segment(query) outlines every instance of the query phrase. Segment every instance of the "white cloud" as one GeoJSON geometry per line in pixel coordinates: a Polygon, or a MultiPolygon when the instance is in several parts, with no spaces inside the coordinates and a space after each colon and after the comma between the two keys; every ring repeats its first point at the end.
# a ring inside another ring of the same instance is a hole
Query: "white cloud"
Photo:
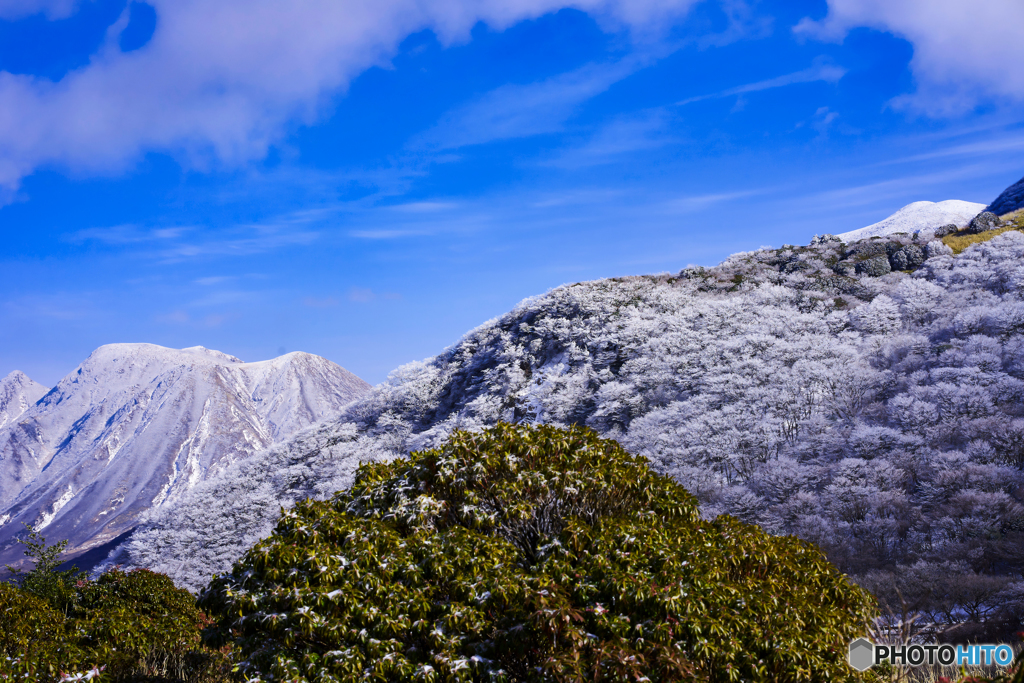
{"type": "Polygon", "coordinates": [[[802,20],[795,29],[796,33],[826,40],[841,40],[853,28],[866,27],[888,32],[908,40],[914,48],[911,66],[919,88],[915,94],[897,100],[897,104],[912,107],[933,114],[947,114],[967,110],[984,101],[1024,100],[1024,71],[1019,66],[1024,63],[1024,3],[1018,0],[828,0],[829,13],[822,21],[802,20]]]}
{"type": "MultiPolygon", "coordinates": [[[[106,43],[87,65],[54,82],[29,75],[0,73],[0,186],[12,192],[23,177],[42,166],[57,166],[81,172],[119,172],[149,150],[172,152],[194,167],[240,164],[263,156],[291,125],[317,120],[330,97],[344,89],[352,78],[372,66],[388,63],[403,38],[419,30],[432,29],[444,43],[467,39],[473,26],[481,21],[498,30],[567,6],[593,13],[603,24],[645,33],[665,26],[669,18],[683,14],[695,0],[345,0],[151,0],[159,18],[151,42],[139,50],[122,54],[117,45],[118,33],[127,22],[127,13],[109,30],[106,43]]],[[[42,11],[54,18],[69,13],[75,4],[70,0],[0,0],[0,18],[12,18],[42,11]]]]}

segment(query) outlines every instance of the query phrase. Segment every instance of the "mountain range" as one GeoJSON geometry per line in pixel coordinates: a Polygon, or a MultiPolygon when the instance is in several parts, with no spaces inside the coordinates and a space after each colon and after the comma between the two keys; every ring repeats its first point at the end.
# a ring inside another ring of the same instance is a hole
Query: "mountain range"
{"type": "MultiPolygon", "coordinates": [[[[512,311],[477,328],[437,356],[398,368],[378,387],[355,386],[351,399],[336,397],[331,411],[313,412],[336,379],[325,379],[308,392],[296,389],[310,372],[278,373],[291,356],[252,365],[205,349],[170,350],[133,344],[105,347],[0,431],[0,464],[11,479],[0,491],[8,516],[0,534],[10,534],[13,521],[27,521],[70,536],[80,549],[108,541],[117,546],[104,563],[158,570],[196,592],[271,530],[282,509],[305,497],[324,498],[350,485],[358,465],[437,446],[456,429],[478,429],[500,421],[584,425],[620,442],[695,494],[708,518],[723,513],[816,543],[838,567],[877,593],[930,601],[947,614],[965,615],[965,605],[934,602],[971,593],[973,620],[1024,613],[1024,268],[1024,219],[1018,216],[1005,232],[937,238],[930,230],[946,209],[961,211],[960,224],[983,205],[955,202],[915,203],[875,226],[877,234],[815,237],[810,244],[737,253],[714,268],[690,267],[676,273],[572,283],[524,301],[512,311]],[[117,470],[129,431],[151,449],[117,470]],[[183,362],[204,378],[177,394],[183,362]],[[172,435],[170,447],[140,435],[172,435]],[[123,516],[119,525],[105,521],[104,512],[123,516]],[[67,400],[77,407],[55,418],[67,400]]],[[[9,405],[26,406],[38,390],[25,377],[10,377],[9,405]]]]}
{"type": "Polygon", "coordinates": [[[150,344],[112,344],[99,348],[49,392],[17,371],[0,383],[0,564],[18,561],[22,553],[17,540],[27,523],[52,539],[68,540],[71,555],[102,545],[130,531],[144,512],[170,504],[201,481],[316,422],[338,414],[345,405],[370,389],[369,385],[331,361],[306,353],[291,353],[272,360],[247,363],[226,354],[201,347],[174,350],[150,344]]]}

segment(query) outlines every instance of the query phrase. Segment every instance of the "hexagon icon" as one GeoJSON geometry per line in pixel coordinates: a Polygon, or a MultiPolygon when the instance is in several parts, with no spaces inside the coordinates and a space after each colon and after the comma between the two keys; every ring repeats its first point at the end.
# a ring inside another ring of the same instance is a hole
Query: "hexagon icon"
{"type": "Polygon", "coordinates": [[[849,662],[850,666],[858,671],[864,671],[872,667],[874,663],[873,653],[874,649],[873,643],[869,640],[863,637],[849,643],[849,662]]]}

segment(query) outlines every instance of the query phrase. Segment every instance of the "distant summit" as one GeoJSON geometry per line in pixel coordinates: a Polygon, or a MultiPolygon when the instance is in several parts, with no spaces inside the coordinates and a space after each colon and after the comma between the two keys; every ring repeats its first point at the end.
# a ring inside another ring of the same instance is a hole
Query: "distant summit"
{"type": "Polygon", "coordinates": [[[1021,179],[1004,190],[986,209],[987,210],[997,215],[1002,216],[1019,210],[1024,209],[1024,178],[1021,179]]]}
{"type": "Polygon", "coordinates": [[[0,427],[0,565],[21,559],[22,549],[14,540],[26,522],[55,540],[68,540],[71,553],[102,544],[133,528],[142,514],[152,507],[171,502],[202,480],[315,422],[337,415],[342,407],[371,389],[367,383],[336,364],[313,354],[295,352],[267,361],[247,363],[223,353],[199,347],[176,350],[150,344],[111,344],[99,348],[48,392],[19,372],[0,380],[0,427]]]}
{"type": "Polygon", "coordinates": [[[32,380],[22,372],[16,370],[0,380],[0,429],[12,422],[47,393],[46,387],[32,380]]]}
{"type": "Polygon", "coordinates": [[[931,231],[950,224],[962,227],[968,224],[972,218],[987,208],[982,204],[958,200],[948,200],[940,202],[920,201],[908,204],[884,220],[862,228],[837,235],[846,242],[891,234],[899,232],[912,233],[919,231],[931,231]]]}

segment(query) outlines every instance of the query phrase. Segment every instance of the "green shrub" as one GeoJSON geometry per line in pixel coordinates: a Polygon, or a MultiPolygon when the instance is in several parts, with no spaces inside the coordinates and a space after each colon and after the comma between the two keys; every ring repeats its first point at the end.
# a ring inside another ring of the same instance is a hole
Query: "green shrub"
{"type": "Polygon", "coordinates": [[[480,433],[456,432],[442,448],[412,454],[408,460],[362,466],[353,487],[326,502],[303,502],[285,514],[271,537],[252,548],[227,576],[215,579],[199,603],[219,620],[207,634],[212,644],[235,643],[241,652],[241,672],[253,679],[299,681],[407,680],[440,681],[626,681],[836,680],[853,676],[844,659],[848,641],[864,633],[874,605],[868,596],[835,570],[814,546],[791,537],[774,537],[729,517],[701,520],[694,498],[670,479],[651,473],[645,462],[587,429],[500,425],[480,433]]]}
{"type": "Polygon", "coordinates": [[[60,571],[56,568],[61,564],[61,556],[68,545],[66,539],[50,547],[42,536],[29,525],[25,525],[29,533],[27,539],[18,539],[26,548],[25,553],[33,562],[33,568],[26,572],[9,565],[5,566],[12,574],[12,581],[27,592],[43,600],[54,609],[65,614],[74,606],[77,596],[75,585],[81,572],[76,568],[60,571]]]}
{"type": "Polygon", "coordinates": [[[124,572],[117,569],[106,572],[93,582],[73,571],[56,571],[65,542],[50,547],[36,532],[30,532],[26,554],[36,561],[33,570],[14,574],[19,586],[0,582],[0,680],[59,681],[63,674],[81,674],[100,682],[139,682],[143,681],[210,682],[226,680],[231,666],[226,653],[204,649],[200,641],[201,629],[211,622],[197,608],[193,594],[174,586],[169,577],[146,570],[124,572]]]}
{"type": "Polygon", "coordinates": [[[175,587],[171,579],[164,575],[141,569],[125,572],[116,569],[104,573],[96,581],[84,583],[80,589],[79,606],[72,615],[84,634],[83,643],[106,668],[106,675],[113,680],[126,680],[136,676],[171,676],[181,678],[191,659],[190,654],[200,648],[200,631],[208,623],[195,604],[195,597],[186,590],[175,587]]]}
{"type": "Polygon", "coordinates": [[[7,583],[0,583],[0,680],[48,681],[58,679],[60,673],[75,670],[83,671],[92,666],[89,654],[79,646],[78,641],[81,635],[63,614],[53,609],[47,602],[32,594],[7,583]]]}

